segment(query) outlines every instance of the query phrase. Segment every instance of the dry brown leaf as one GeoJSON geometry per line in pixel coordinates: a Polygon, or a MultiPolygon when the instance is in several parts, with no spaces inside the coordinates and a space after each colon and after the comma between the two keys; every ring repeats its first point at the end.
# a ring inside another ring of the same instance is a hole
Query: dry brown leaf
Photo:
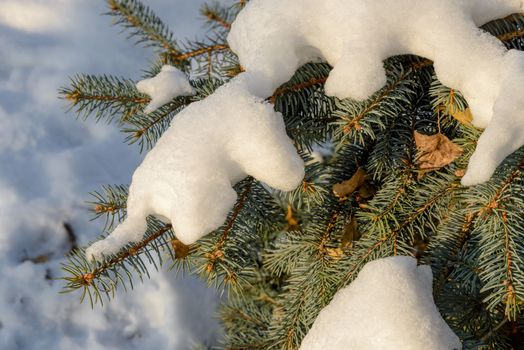
{"type": "Polygon", "coordinates": [[[179,240],[175,239],[174,238],[171,242],[172,247],[175,253],[175,258],[178,259],[182,259],[186,258],[189,254],[190,249],[188,248],[190,247],[184,244],[179,240]]]}
{"type": "Polygon", "coordinates": [[[51,253],[49,254],[45,254],[34,257],[29,257],[25,258],[22,260],[23,262],[28,261],[30,261],[35,264],[42,264],[48,262],[52,254],[51,253]]]}
{"type": "Polygon", "coordinates": [[[375,186],[368,181],[366,180],[359,189],[358,191],[359,195],[362,199],[369,199],[373,197],[376,193],[377,190],[375,186]]]}
{"type": "Polygon", "coordinates": [[[457,169],[454,173],[455,176],[459,177],[463,177],[465,175],[466,171],[466,169],[457,169]]]}
{"type": "Polygon", "coordinates": [[[367,175],[366,171],[362,168],[359,168],[354,175],[350,179],[338,184],[333,185],[333,191],[336,196],[340,198],[344,198],[353,193],[363,184],[367,175]]]}
{"type": "Polygon", "coordinates": [[[419,169],[428,171],[437,170],[451,163],[461,155],[463,151],[461,147],[455,144],[444,135],[440,133],[432,135],[425,135],[415,131],[414,136],[419,155],[418,161],[419,165],[419,169]]]}
{"type": "Polygon", "coordinates": [[[429,243],[418,234],[414,237],[413,246],[414,252],[416,257],[419,258],[422,256],[427,249],[429,243]]]}
{"type": "Polygon", "coordinates": [[[455,111],[450,115],[457,120],[462,124],[471,125],[473,118],[470,108],[466,108],[466,109],[462,111],[458,110],[455,111]]]}
{"type": "Polygon", "coordinates": [[[289,231],[293,231],[299,229],[299,225],[297,220],[296,219],[293,214],[293,210],[291,206],[289,204],[285,218],[288,224],[287,229],[289,231]]]}
{"type": "Polygon", "coordinates": [[[342,249],[340,248],[326,248],[327,255],[331,257],[334,260],[340,260],[342,257],[344,253],[342,249]]]}
{"type": "Polygon", "coordinates": [[[355,217],[353,215],[350,222],[346,225],[342,239],[342,247],[344,248],[348,247],[352,247],[354,241],[358,241],[361,237],[362,235],[358,230],[358,223],[355,217]]]}

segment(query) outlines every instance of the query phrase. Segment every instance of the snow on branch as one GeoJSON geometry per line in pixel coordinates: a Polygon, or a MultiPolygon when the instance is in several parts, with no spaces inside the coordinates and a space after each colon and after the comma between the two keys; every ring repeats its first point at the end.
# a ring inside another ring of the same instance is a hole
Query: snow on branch
{"type": "Polygon", "coordinates": [[[253,0],[247,3],[231,26],[228,42],[245,71],[201,101],[193,103],[181,112],[135,172],[130,189],[127,218],[106,240],[95,243],[86,253],[98,259],[103,255],[116,253],[124,244],[141,239],[145,226],[145,217],[150,214],[172,223],[178,237],[186,244],[192,243],[222,225],[237,198],[232,186],[249,174],[279,190],[291,190],[300,183],[304,174],[303,163],[286,134],[282,117],[265,101],[305,63],[324,59],[334,67],[325,81],[326,94],[340,98],[366,99],[387,83],[383,60],[398,54],[414,54],[431,60],[440,82],[463,93],[473,114],[473,124],[478,127],[486,127],[461,183],[470,185],[487,181],[504,158],[524,144],[524,100],[521,95],[524,78],[524,54],[514,50],[507,50],[498,39],[477,28],[486,21],[524,10],[523,0],[468,1],[440,0],[417,1],[413,0],[364,1],[358,0],[301,0],[299,6],[292,0],[253,0]]]}
{"type": "Polygon", "coordinates": [[[369,1],[325,1],[303,0],[298,7],[294,1],[254,1],[249,2],[234,22],[228,39],[231,47],[238,55],[242,66],[257,78],[259,93],[267,95],[290,78],[299,66],[320,57],[328,61],[334,67],[325,84],[327,95],[364,100],[386,84],[383,60],[395,55],[412,53],[433,60],[437,76],[444,84],[461,91],[468,102],[473,113],[473,124],[478,127],[487,128],[471,161],[467,172],[462,181],[465,186],[487,181],[504,158],[524,144],[524,116],[521,111],[523,106],[518,105],[523,99],[515,96],[524,84],[524,53],[509,51],[494,37],[477,28],[485,22],[524,10],[524,2],[519,0],[478,1],[429,1],[421,2],[409,0],[377,2],[369,1]]]}
{"type": "Polygon", "coordinates": [[[398,256],[375,260],[365,265],[357,278],[347,287],[339,291],[328,306],[322,310],[301,345],[300,350],[319,350],[328,349],[332,350],[359,349],[365,350],[384,349],[425,349],[429,350],[462,349],[461,342],[441,317],[434,303],[432,293],[432,274],[430,266],[418,266],[414,257],[398,256]]]}

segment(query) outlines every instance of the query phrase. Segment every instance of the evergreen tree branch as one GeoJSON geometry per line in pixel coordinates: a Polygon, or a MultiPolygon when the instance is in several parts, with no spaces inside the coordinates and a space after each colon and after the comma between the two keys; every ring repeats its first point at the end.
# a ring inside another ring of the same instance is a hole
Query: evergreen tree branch
{"type": "Polygon", "coordinates": [[[191,58],[204,55],[209,55],[215,53],[219,53],[223,51],[230,50],[229,46],[226,44],[213,44],[209,45],[203,45],[194,49],[180,53],[175,55],[171,55],[170,58],[173,62],[185,61],[191,58]]]}
{"type": "Polygon", "coordinates": [[[225,227],[219,240],[215,245],[211,252],[205,254],[209,260],[208,264],[206,269],[209,274],[214,268],[217,259],[221,259],[224,255],[223,251],[222,251],[230,232],[232,229],[239,215],[245,204],[252,189],[253,184],[255,179],[251,177],[247,181],[246,186],[243,190],[240,197],[237,201],[230,216],[227,221],[225,227]]]}
{"type": "Polygon", "coordinates": [[[128,245],[118,253],[100,262],[90,262],[86,260],[84,249],[74,252],[68,259],[68,264],[63,264],[62,269],[70,275],[61,278],[66,281],[63,293],[71,292],[82,288],[81,301],[87,295],[92,306],[98,302],[103,303],[102,294],[109,299],[115,295],[116,290],[119,285],[125,289],[127,284],[133,287],[131,270],[135,271],[141,279],[143,274],[149,276],[148,269],[142,260],[144,256],[157,270],[159,266],[157,261],[162,265],[161,251],[167,251],[172,254],[169,248],[168,240],[174,239],[170,224],[162,225],[150,221],[149,229],[144,239],[139,242],[128,245]],[[151,251],[156,252],[156,258],[152,256],[151,251]]]}
{"type": "Polygon", "coordinates": [[[471,236],[471,232],[473,228],[475,217],[476,217],[474,213],[467,213],[464,218],[464,222],[460,229],[459,235],[452,245],[450,253],[446,258],[443,264],[444,268],[434,278],[436,282],[433,289],[434,293],[435,299],[440,296],[444,287],[450,276],[454,270],[454,265],[450,265],[450,262],[455,260],[462,249],[471,236]]]}
{"type": "Polygon", "coordinates": [[[71,79],[71,83],[70,87],[64,87],[59,90],[60,95],[71,103],[71,109],[75,109],[76,113],[85,119],[89,116],[94,114],[95,121],[105,119],[108,123],[112,121],[118,116],[120,116],[119,123],[123,121],[124,116],[135,113],[149,103],[150,98],[145,95],[138,92],[133,81],[112,76],[77,75],[71,79]]]}
{"type": "Polygon", "coordinates": [[[105,215],[105,221],[104,230],[107,230],[113,227],[115,220],[118,222],[122,221],[126,213],[128,190],[128,186],[118,185],[108,185],[102,187],[102,192],[96,191],[92,192],[91,195],[95,200],[89,202],[93,207],[91,209],[95,215],[93,219],[97,219],[101,216],[105,215]]]}
{"type": "Polygon", "coordinates": [[[156,16],[150,8],[144,5],[138,0],[106,0],[110,11],[108,14],[115,18],[115,24],[122,25],[125,29],[130,31],[129,37],[136,37],[137,44],[144,43],[148,46],[154,46],[162,49],[169,55],[180,55],[180,50],[173,38],[173,34],[158,16],[156,16]]]}
{"type": "Polygon", "coordinates": [[[277,89],[275,91],[268,99],[269,102],[274,104],[277,97],[287,94],[294,93],[299,90],[307,89],[316,85],[322,85],[327,81],[327,76],[322,76],[324,77],[313,78],[305,82],[301,82],[290,86],[284,86],[277,89]]]}
{"type": "Polygon", "coordinates": [[[175,115],[185,107],[195,100],[195,97],[186,97],[182,96],[174,99],[172,101],[155,111],[146,115],[142,113],[139,113],[128,115],[125,121],[126,126],[122,128],[122,131],[128,134],[126,141],[131,144],[138,143],[141,151],[152,148],[157,140],[160,138],[164,131],[168,128],[171,121],[175,115]]]}
{"type": "Polygon", "coordinates": [[[201,12],[208,20],[208,22],[212,22],[225,29],[229,31],[231,27],[232,19],[230,15],[229,16],[230,11],[224,11],[222,7],[218,7],[218,4],[212,7],[206,4],[202,8],[201,12]]]}

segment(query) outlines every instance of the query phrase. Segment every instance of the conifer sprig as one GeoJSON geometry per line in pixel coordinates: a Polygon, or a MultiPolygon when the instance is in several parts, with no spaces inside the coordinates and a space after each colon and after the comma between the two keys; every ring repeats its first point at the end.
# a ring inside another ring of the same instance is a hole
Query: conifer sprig
{"type": "MultiPolygon", "coordinates": [[[[147,6],[140,1],[136,0],[107,0],[107,4],[109,9],[108,15],[113,16],[115,25],[120,25],[129,32],[128,38],[133,38],[137,44],[143,44],[147,47],[155,47],[161,50],[166,57],[181,55],[181,51],[174,39],[174,35],[164,22],[147,6]]],[[[184,68],[183,63],[179,68],[184,68]]]]}
{"type": "Polygon", "coordinates": [[[92,306],[97,303],[103,304],[105,300],[109,300],[115,296],[118,289],[127,290],[128,287],[133,288],[133,282],[136,277],[143,281],[144,276],[150,277],[149,270],[152,266],[157,270],[163,265],[166,252],[174,260],[174,255],[169,243],[175,238],[170,226],[149,218],[148,223],[148,229],[144,238],[140,242],[129,244],[118,253],[101,261],[88,261],[85,256],[85,249],[81,249],[74,252],[69,256],[67,264],[63,264],[63,270],[70,275],[63,278],[66,282],[63,292],[67,293],[81,289],[81,302],[87,297],[92,306]]]}
{"type": "Polygon", "coordinates": [[[147,96],[138,92],[133,81],[126,79],[108,75],[98,76],[84,74],[86,75],[78,75],[71,78],[70,86],[61,88],[58,93],[70,103],[70,108],[75,110],[78,116],[85,119],[92,117],[97,121],[104,120],[109,123],[117,119],[119,123],[125,122],[125,116],[136,113],[144,107],[151,99],[147,96]]]}

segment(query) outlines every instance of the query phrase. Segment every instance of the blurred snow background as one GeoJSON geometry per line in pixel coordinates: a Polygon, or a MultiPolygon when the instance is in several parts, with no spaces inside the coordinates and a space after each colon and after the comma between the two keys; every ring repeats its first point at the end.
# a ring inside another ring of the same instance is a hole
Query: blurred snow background
{"type": "MultiPolygon", "coordinates": [[[[66,103],[57,98],[57,88],[68,83],[68,77],[78,73],[105,73],[138,79],[153,57],[152,51],[135,46],[120,33],[120,28],[110,26],[111,18],[100,15],[106,11],[104,0],[0,0],[0,349],[187,349],[195,342],[209,344],[217,335],[216,309],[217,295],[198,280],[177,277],[165,268],[133,291],[121,295],[102,308],[98,306],[92,311],[88,303],[79,304],[79,294],[59,295],[62,283],[52,279],[61,276],[59,264],[71,246],[65,225],[70,225],[81,245],[99,235],[102,224],[98,222],[91,222],[86,201],[90,199],[88,192],[108,183],[129,183],[133,171],[142,159],[137,147],[124,144],[123,137],[115,128],[76,120],[72,113],[66,114],[66,103]]],[[[178,38],[193,38],[203,33],[198,10],[204,0],[145,0],[169,25],[178,38]]]]}

